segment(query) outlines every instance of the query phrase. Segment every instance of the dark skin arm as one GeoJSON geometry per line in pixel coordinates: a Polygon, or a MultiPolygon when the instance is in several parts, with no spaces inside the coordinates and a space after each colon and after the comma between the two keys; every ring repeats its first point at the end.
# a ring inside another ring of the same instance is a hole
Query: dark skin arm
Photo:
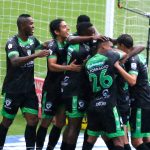
{"type": "Polygon", "coordinates": [[[121,63],[125,63],[127,59],[138,54],[144,50],[146,48],[143,46],[136,46],[132,48],[132,49],[127,55],[121,62],[121,63]]]}
{"type": "Polygon", "coordinates": [[[74,44],[78,43],[87,42],[93,40],[99,40],[104,41],[108,39],[104,36],[100,35],[95,35],[93,36],[69,36],[67,39],[67,40],[70,44],[74,44]]]}
{"type": "Polygon", "coordinates": [[[36,53],[29,56],[21,57],[16,56],[10,59],[11,63],[14,67],[19,66],[20,66],[33,60],[36,58],[40,58],[45,57],[49,55],[49,51],[45,50],[41,50],[43,51],[40,51],[36,53]]]}

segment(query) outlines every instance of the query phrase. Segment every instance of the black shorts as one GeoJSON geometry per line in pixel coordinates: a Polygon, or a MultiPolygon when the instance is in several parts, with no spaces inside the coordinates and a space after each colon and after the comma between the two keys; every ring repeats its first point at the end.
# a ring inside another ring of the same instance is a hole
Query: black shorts
{"type": "Polygon", "coordinates": [[[33,91],[23,94],[13,94],[5,93],[4,96],[3,104],[2,115],[6,117],[6,118],[13,119],[14,119],[16,114],[17,114],[19,107],[23,113],[28,113],[37,115],[38,113],[38,99],[36,94],[34,90],[33,91]]]}
{"type": "Polygon", "coordinates": [[[121,108],[123,107],[121,106],[117,106],[118,111],[122,119],[123,124],[126,125],[127,125],[130,117],[130,106],[128,105],[124,106],[122,106],[127,108],[121,108]]]}
{"type": "Polygon", "coordinates": [[[74,96],[66,98],[64,100],[66,111],[67,116],[70,118],[76,118],[83,117],[85,113],[87,106],[87,101],[83,98],[81,98],[77,96],[74,96]]]}
{"type": "Polygon", "coordinates": [[[106,107],[99,110],[97,111],[92,108],[90,109],[89,107],[88,112],[88,116],[87,114],[88,122],[88,128],[87,126],[88,131],[88,135],[94,136],[105,135],[109,137],[110,138],[121,136],[125,135],[124,134],[123,128],[121,122],[120,123],[120,118],[117,111],[116,107],[112,108],[108,108],[106,107]]]}
{"type": "Polygon", "coordinates": [[[131,111],[130,123],[131,131],[131,137],[138,138],[146,137],[150,137],[150,116],[149,118],[150,113],[150,109],[133,108],[132,108],[131,111]]]}
{"type": "Polygon", "coordinates": [[[42,95],[42,118],[53,118],[51,117],[55,116],[56,113],[58,109],[62,106],[64,106],[64,101],[59,93],[57,96],[55,93],[55,97],[51,92],[45,91],[44,91],[42,95]]]}

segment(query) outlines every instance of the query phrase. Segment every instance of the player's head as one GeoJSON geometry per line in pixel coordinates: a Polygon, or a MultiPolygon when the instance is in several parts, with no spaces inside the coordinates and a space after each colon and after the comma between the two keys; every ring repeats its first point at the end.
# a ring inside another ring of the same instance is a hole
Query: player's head
{"type": "Polygon", "coordinates": [[[51,34],[54,39],[58,37],[58,36],[63,38],[67,38],[69,34],[69,28],[67,24],[63,19],[59,18],[57,19],[56,19],[50,22],[49,26],[49,30],[51,34]]]}
{"type": "Polygon", "coordinates": [[[77,20],[77,24],[84,22],[90,22],[90,17],[86,15],[82,15],[78,16],[77,20]]]}
{"type": "Polygon", "coordinates": [[[96,52],[98,53],[103,51],[103,52],[107,50],[112,50],[112,46],[113,46],[112,42],[109,41],[109,38],[108,40],[106,39],[105,41],[99,40],[97,40],[97,41],[96,45],[97,43],[96,48],[96,52]]]}
{"type": "Polygon", "coordinates": [[[81,22],[83,23],[79,23],[77,26],[77,34],[80,36],[91,36],[95,34],[95,31],[92,24],[89,22],[81,22]]]}
{"type": "Polygon", "coordinates": [[[18,17],[17,21],[18,31],[22,33],[26,36],[30,36],[33,35],[34,31],[34,22],[32,17],[28,14],[22,14],[18,17]]]}
{"type": "Polygon", "coordinates": [[[124,49],[129,49],[133,47],[133,39],[130,35],[126,34],[124,34],[120,35],[117,39],[117,43],[118,49],[120,49],[124,51],[126,50],[124,49]]]}

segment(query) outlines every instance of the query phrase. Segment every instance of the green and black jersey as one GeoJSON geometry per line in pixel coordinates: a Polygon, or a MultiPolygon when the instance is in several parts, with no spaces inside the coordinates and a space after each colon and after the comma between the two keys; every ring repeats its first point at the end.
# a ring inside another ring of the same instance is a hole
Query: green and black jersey
{"type": "Polygon", "coordinates": [[[116,104],[117,97],[116,88],[115,75],[116,71],[114,65],[115,62],[121,58],[120,54],[117,52],[110,50],[109,50],[105,52],[107,53],[101,54],[99,53],[95,55],[87,61],[85,68],[85,70],[88,76],[89,82],[90,80],[90,85],[92,88],[92,100],[98,102],[94,103],[97,105],[95,107],[105,106],[114,107],[116,104]]]}
{"type": "MultiPolygon", "coordinates": [[[[67,56],[66,52],[67,46],[68,48],[68,43],[66,42],[61,43],[56,40],[51,40],[48,44],[48,48],[52,53],[49,57],[48,55],[47,62],[49,58],[50,59],[55,58],[57,59],[57,64],[62,65],[66,65],[67,56]]],[[[50,71],[48,68],[47,71],[47,76],[46,76],[43,88],[44,91],[47,91],[53,94],[54,95],[58,93],[60,94],[61,84],[61,82],[63,78],[64,72],[58,72],[50,71]]],[[[47,69],[48,67],[48,61],[47,63],[47,69]]]]}
{"type": "Polygon", "coordinates": [[[132,75],[132,74],[137,76],[137,81],[135,86],[131,87],[130,88],[130,94],[133,99],[135,99],[132,103],[133,108],[134,106],[140,108],[150,108],[150,88],[148,80],[148,74],[147,70],[146,59],[140,54],[139,54],[135,56],[130,58],[126,63],[126,68],[128,73],[132,75]]]}
{"type": "Polygon", "coordinates": [[[17,66],[15,67],[11,65],[10,59],[15,56],[23,57],[28,56],[35,53],[35,49],[36,49],[41,46],[40,45],[39,41],[33,36],[31,36],[26,40],[28,41],[23,41],[16,35],[14,36],[8,40],[5,48],[6,52],[6,56],[7,66],[6,74],[3,85],[2,94],[3,92],[8,93],[14,93],[12,94],[21,93],[25,93],[31,90],[34,86],[34,61],[31,61],[23,65],[17,66]]]}
{"type": "MultiPolygon", "coordinates": [[[[119,108],[120,109],[122,110],[120,111],[128,110],[130,103],[129,90],[129,86],[127,82],[118,72],[117,74],[116,80],[117,88],[117,104],[119,108]]],[[[125,66],[123,65],[122,66],[125,70],[125,66]]]]}
{"type": "MultiPolygon", "coordinates": [[[[67,97],[78,96],[82,97],[85,94],[84,89],[86,92],[86,82],[85,73],[82,69],[80,72],[67,71],[66,70],[64,79],[62,83],[62,91],[63,97],[67,97]]],[[[85,43],[80,43],[82,44],[78,44],[70,45],[67,50],[67,63],[68,65],[74,61],[75,60],[77,61],[74,63],[81,65],[85,62],[83,61],[86,60],[90,55],[90,49],[89,45],[85,43]]]]}

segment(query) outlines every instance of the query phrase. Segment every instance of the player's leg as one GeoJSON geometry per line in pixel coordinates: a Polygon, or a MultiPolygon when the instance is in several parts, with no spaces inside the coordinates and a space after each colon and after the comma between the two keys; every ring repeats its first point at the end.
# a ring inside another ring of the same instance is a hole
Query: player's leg
{"type": "Polygon", "coordinates": [[[127,150],[131,150],[131,147],[129,143],[128,130],[129,123],[130,113],[130,106],[129,105],[125,105],[125,109],[121,109],[120,107],[120,113],[124,127],[125,136],[124,134],[123,138],[124,144],[124,149],[127,150]]]}
{"type": "Polygon", "coordinates": [[[26,145],[26,149],[29,150],[34,149],[35,145],[36,137],[36,130],[38,122],[38,99],[36,95],[34,88],[33,90],[27,93],[22,96],[23,100],[23,105],[22,103],[21,109],[24,115],[26,122],[26,126],[24,135],[25,137],[26,145]]]}
{"type": "Polygon", "coordinates": [[[82,150],[92,150],[93,147],[98,137],[96,136],[88,135],[87,141],[84,141],[83,145],[82,150]]]}
{"type": "Polygon", "coordinates": [[[53,150],[55,147],[59,139],[61,132],[61,131],[65,124],[66,119],[65,112],[65,108],[62,104],[62,107],[61,105],[59,109],[58,107],[58,109],[55,116],[53,120],[54,122],[54,124],[50,132],[49,137],[48,145],[47,146],[47,150],[53,150]]]}
{"type": "Polygon", "coordinates": [[[11,125],[12,124],[18,110],[19,106],[19,104],[17,102],[18,97],[15,95],[9,94],[7,93],[3,95],[3,99],[2,114],[3,118],[0,124],[0,149],[4,149],[3,148],[5,141],[8,130],[11,125]]]}
{"type": "Polygon", "coordinates": [[[147,117],[150,112],[150,110],[146,110],[139,108],[132,108],[131,113],[130,121],[130,125],[132,130],[131,131],[131,142],[134,148],[138,150],[150,150],[147,145],[143,142],[143,138],[145,137],[149,137],[150,135],[150,128],[148,124],[150,124],[150,120],[149,117],[147,117]]]}
{"type": "Polygon", "coordinates": [[[120,117],[119,115],[116,107],[112,107],[114,108],[109,108],[105,110],[105,112],[107,115],[107,117],[103,119],[105,119],[105,122],[103,126],[105,133],[104,135],[106,135],[106,137],[110,138],[113,142],[113,146],[112,150],[124,150],[124,140],[123,142],[124,131],[122,126],[123,126],[120,121],[120,117]]]}
{"type": "Polygon", "coordinates": [[[83,100],[79,100],[81,99],[76,96],[71,97],[73,98],[66,98],[65,100],[68,119],[68,125],[67,125],[63,134],[63,140],[61,148],[62,150],[66,149],[64,150],[72,150],[70,149],[74,150],[76,146],[77,139],[80,131],[82,120],[83,117],[85,112],[85,101],[83,100]],[[65,144],[65,149],[64,147],[65,144]]]}
{"type": "Polygon", "coordinates": [[[55,103],[56,99],[52,98],[52,95],[47,92],[43,92],[42,97],[42,117],[41,122],[38,128],[37,133],[36,144],[36,148],[37,150],[41,150],[43,147],[44,143],[48,128],[51,123],[56,111],[56,105],[55,103]]]}
{"type": "Polygon", "coordinates": [[[101,136],[106,145],[108,149],[108,150],[112,150],[114,146],[112,139],[111,139],[104,135],[101,136]]]}
{"type": "Polygon", "coordinates": [[[96,141],[100,134],[100,132],[99,132],[101,129],[101,121],[102,121],[101,117],[101,113],[96,111],[96,109],[92,102],[91,103],[88,108],[87,113],[87,134],[86,138],[84,138],[82,149],[83,150],[91,150],[93,148],[96,141]]]}
{"type": "Polygon", "coordinates": [[[150,137],[145,137],[144,136],[143,141],[150,150],[150,137]]]}

